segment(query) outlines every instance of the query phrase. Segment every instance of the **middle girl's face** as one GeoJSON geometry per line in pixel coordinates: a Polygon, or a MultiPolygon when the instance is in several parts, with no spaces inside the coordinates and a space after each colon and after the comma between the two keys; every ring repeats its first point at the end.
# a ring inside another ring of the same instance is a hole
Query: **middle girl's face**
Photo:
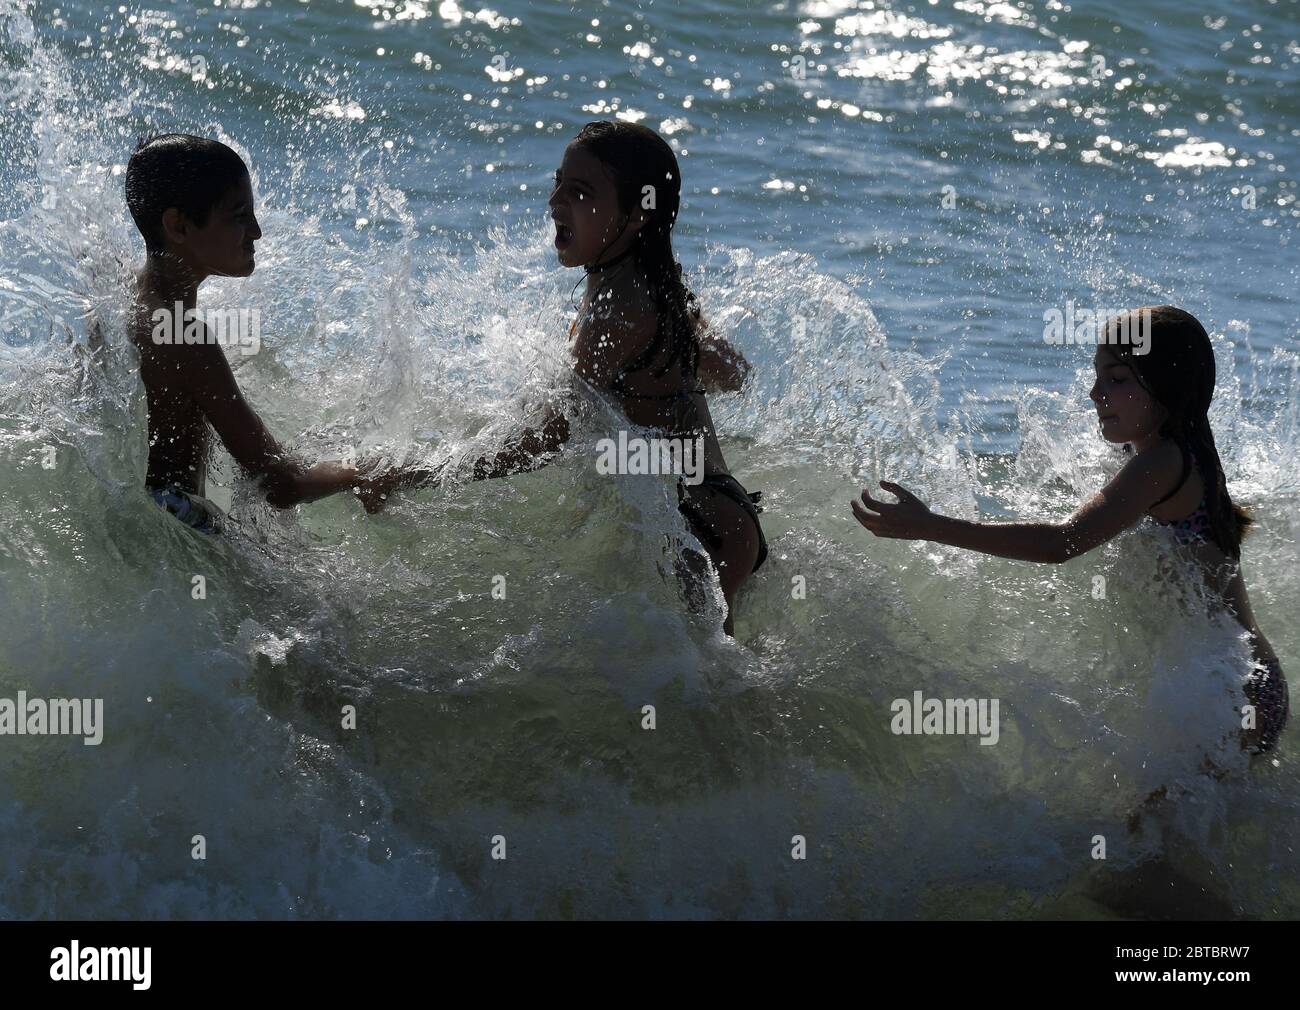
{"type": "Polygon", "coordinates": [[[1167,411],[1139,383],[1131,367],[1116,357],[1105,344],[1098,346],[1094,361],[1096,379],[1089,395],[1095,405],[1103,437],[1111,443],[1139,443],[1157,434],[1167,415],[1167,411]]]}
{"type": "Polygon", "coordinates": [[[567,267],[591,265],[598,257],[606,263],[624,249],[634,233],[627,216],[620,211],[615,186],[600,161],[582,147],[569,144],[555,177],[555,184],[549,200],[551,215],[556,227],[554,243],[560,264],[567,267]]]}

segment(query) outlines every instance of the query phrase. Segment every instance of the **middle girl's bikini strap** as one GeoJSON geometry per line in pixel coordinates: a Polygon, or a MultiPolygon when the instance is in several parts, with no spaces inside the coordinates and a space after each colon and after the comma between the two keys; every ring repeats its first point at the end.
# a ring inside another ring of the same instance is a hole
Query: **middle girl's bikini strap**
{"type": "Polygon", "coordinates": [[[1186,447],[1178,442],[1182,460],[1182,469],[1177,482],[1169,492],[1158,500],[1150,505],[1149,508],[1155,508],[1167,501],[1180,491],[1189,476],[1194,458],[1186,447]]]}
{"type": "Polygon", "coordinates": [[[620,378],[617,384],[611,388],[620,395],[626,398],[648,400],[671,400],[695,394],[705,395],[706,391],[702,388],[678,390],[670,393],[658,394],[638,393],[627,391],[620,378]]]}
{"type": "MultiPolygon", "coordinates": [[[[645,399],[667,399],[698,392],[703,393],[703,389],[684,389],[667,395],[635,394],[627,390],[626,379],[639,372],[648,372],[657,378],[665,375],[680,356],[677,351],[673,351],[658,369],[652,365],[672,343],[665,329],[667,321],[661,312],[656,325],[655,335],[647,346],[619,370],[612,387],[621,395],[638,397],[645,399]]],[[[698,356],[694,361],[690,378],[698,381],[698,356]]]]}
{"type": "MultiPolygon", "coordinates": [[[[706,390],[702,388],[688,389],[682,389],[670,393],[660,394],[637,393],[627,390],[626,385],[627,376],[636,372],[649,369],[629,367],[625,367],[614,379],[611,385],[611,389],[623,397],[647,400],[671,400],[694,394],[706,395],[706,390]]],[[[572,323],[569,333],[570,340],[576,334],[579,320],[575,319],[572,323]]]]}

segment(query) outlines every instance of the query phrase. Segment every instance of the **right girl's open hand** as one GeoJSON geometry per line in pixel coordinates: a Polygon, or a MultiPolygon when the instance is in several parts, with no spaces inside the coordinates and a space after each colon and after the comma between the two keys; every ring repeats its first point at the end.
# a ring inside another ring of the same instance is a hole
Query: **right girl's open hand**
{"type": "Polygon", "coordinates": [[[922,501],[900,485],[882,480],[880,486],[894,495],[900,500],[894,504],[872,498],[868,489],[863,490],[860,501],[855,499],[851,503],[853,513],[861,525],[879,537],[906,539],[927,539],[934,515],[922,501]]]}

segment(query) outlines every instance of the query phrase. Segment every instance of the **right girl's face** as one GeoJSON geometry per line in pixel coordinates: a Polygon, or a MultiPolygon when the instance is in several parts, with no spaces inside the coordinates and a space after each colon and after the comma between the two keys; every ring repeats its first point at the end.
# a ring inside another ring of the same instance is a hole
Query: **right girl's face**
{"type": "Polygon", "coordinates": [[[549,206],[556,229],[554,242],[560,264],[567,267],[591,265],[598,258],[606,262],[622,251],[632,237],[628,219],[619,209],[616,189],[600,161],[583,148],[570,144],[556,173],[549,206]]]}
{"type": "Polygon", "coordinates": [[[1096,378],[1089,395],[1095,405],[1103,437],[1111,443],[1129,443],[1138,442],[1158,432],[1167,417],[1167,411],[1139,383],[1131,367],[1117,357],[1104,344],[1098,346],[1094,361],[1096,378]]]}

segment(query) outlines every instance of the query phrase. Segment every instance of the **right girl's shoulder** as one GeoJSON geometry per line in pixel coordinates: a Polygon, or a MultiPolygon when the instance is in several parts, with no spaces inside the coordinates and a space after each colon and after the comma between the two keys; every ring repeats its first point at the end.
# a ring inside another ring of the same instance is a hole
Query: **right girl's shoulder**
{"type": "Polygon", "coordinates": [[[1182,489],[1186,474],[1182,449],[1174,440],[1166,438],[1136,454],[1125,467],[1140,477],[1143,487],[1150,490],[1150,506],[1165,501],[1182,489]]]}
{"type": "Polygon", "coordinates": [[[1162,468],[1168,466],[1177,471],[1181,471],[1182,455],[1182,450],[1176,441],[1170,438],[1164,438],[1153,445],[1135,455],[1134,461],[1141,460],[1145,466],[1162,468]]]}

